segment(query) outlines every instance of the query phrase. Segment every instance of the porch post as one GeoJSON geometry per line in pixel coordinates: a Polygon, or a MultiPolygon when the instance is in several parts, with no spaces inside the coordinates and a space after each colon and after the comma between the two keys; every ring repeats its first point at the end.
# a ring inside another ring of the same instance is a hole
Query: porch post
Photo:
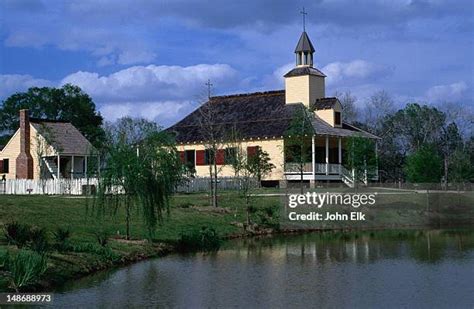
{"type": "Polygon", "coordinates": [[[100,155],[97,156],[98,160],[98,168],[97,177],[100,178],[100,155]]]}
{"type": "Polygon", "coordinates": [[[88,162],[88,156],[85,156],[84,159],[85,160],[84,165],[84,174],[85,178],[87,178],[87,174],[88,162]]]}
{"type": "Polygon", "coordinates": [[[342,140],[340,136],[338,139],[338,158],[339,170],[339,174],[341,174],[342,157],[342,140]]]}
{"type": "Polygon", "coordinates": [[[315,135],[313,135],[312,138],[312,178],[311,180],[314,184],[316,171],[315,160],[315,135]]]}
{"type": "Polygon", "coordinates": [[[376,174],[375,174],[377,178],[377,182],[379,179],[379,170],[378,166],[379,168],[378,161],[378,140],[375,140],[375,150],[376,166],[376,174]]]}
{"type": "Polygon", "coordinates": [[[74,164],[75,163],[74,160],[74,156],[72,156],[71,163],[71,180],[74,179],[74,173],[75,169],[74,164]]]}
{"type": "Polygon", "coordinates": [[[60,178],[60,156],[58,153],[57,158],[58,163],[57,166],[57,177],[59,181],[60,178]]]}
{"type": "Polygon", "coordinates": [[[326,175],[329,175],[329,137],[330,136],[326,135],[326,143],[325,148],[326,160],[326,175]]]}

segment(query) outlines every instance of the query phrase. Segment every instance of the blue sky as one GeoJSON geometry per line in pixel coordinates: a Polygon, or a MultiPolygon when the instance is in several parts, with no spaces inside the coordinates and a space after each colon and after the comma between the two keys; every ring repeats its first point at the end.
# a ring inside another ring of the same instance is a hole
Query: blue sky
{"type": "Polygon", "coordinates": [[[163,1],[129,0],[72,0],[68,1],[4,0],[0,2],[0,99],[33,86],[60,86],[65,83],[77,84],[92,96],[107,121],[126,115],[150,118],[167,127],[197,106],[208,78],[212,80],[214,94],[223,94],[283,89],[283,76],[294,64],[294,49],[302,29],[300,10],[304,5],[307,12],[307,31],[316,49],[315,65],[327,75],[327,95],[349,90],[358,98],[357,105],[362,106],[373,93],[379,90],[387,90],[399,105],[414,101],[432,104],[448,101],[468,106],[474,105],[474,2],[470,0],[445,0],[301,1],[206,1],[184,0],[163,1]]]}

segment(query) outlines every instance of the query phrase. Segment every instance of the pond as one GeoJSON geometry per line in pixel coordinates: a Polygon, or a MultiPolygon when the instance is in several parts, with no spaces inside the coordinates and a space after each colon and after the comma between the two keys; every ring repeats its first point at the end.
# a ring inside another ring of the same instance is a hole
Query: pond
{"type": "Polygon", "coordinates": [[[277,236],[258,239],[254,238],[227,242],[219,252],[210,254],[174,255],[142,262],[120,269],[101,273],[66,284],[54,296],[54,306],[107,307],[167,307],[190,308],[231,307],[259,308],[300,307],[403,307],[430,308],[474,307],[474,230],[421,230],[417,231],[387,231],[347,233],[335,232],[316,233],[293,236],[277,236]]]}

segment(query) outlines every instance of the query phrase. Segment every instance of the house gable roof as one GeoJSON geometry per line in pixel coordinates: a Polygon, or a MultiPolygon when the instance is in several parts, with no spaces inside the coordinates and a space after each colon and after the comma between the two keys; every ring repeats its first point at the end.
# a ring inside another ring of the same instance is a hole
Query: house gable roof
{"type": "Polygon", "coordinates": [[[335,105],[338,104],[339,100],[335,97],[328,97],[324,98],[320,98],[316,99],[312,106],[313,108],[317,110],[330,109],[334,108],[335,105]]]}
{"type": "Polygon", "coordinates": [[[37,130],[38,134],[42,135],[46,140],[54,149],[57,153],[73,155],[87,155],[95,150],[93,146],[75,126],[68,122],[49,120],[30,118],[30,124],[37,130]]]}
{"type": "Polygon", "coordinates": [[[315,115],[313,121],[312,119],[312,124],[315,131],[317,135],[327,135],[343,137],[354,137],[358,136],[373,139],[380,139],[379,137],[349,124],[343,122],[341,127],[333,127],[316,115],[315,115]]]}
{"type": "MultiPolygon", "coordinates": [[[[208,104],[213,104],[212,108],[213,118],[217,120],[214,124],[218,127],[218,138],[224,140],[233,132],[237,132],[238,137],[244,139],[278,138],[285,136],[295,113],[299,109],[303,106],[301,103],[285,104],[285,90],[261,92],[254,93],[212,97],[210,100],[177,123],[166,130],[167,131],[175,134],[177,143],[200,143],[206,140],[200,119],[203,113],[208,104]]],[[[374,136],[369,133],[365,133],[354,127],[344,123],[342,128],[334,128],[327,124],[317,116],[312,121],[315,134],[326,135],[351,136],[357,133],[367,137],[374,136]]],[[[331,102],[336,98],[330,98],[331,102]]]]}
{"type": "Polygon", "coordinates": [[[178,123],[167,129],[167,131],[175,133],[177,142],[182,143],[200,142],[206,140],[200,119],[210,103],[212,107],[213,118],[217,120],[215,124],[218,128],[219,134],[218,138],[223,139],[234,131],[238,134],[240,138],[246,139],[269,138],[282,136],[287,129],[295,111],[300,104],[285,105],[285,92],[281,90],[279,91],[274,91],[213,97],[202,106],[194,111],[178,123]]]}

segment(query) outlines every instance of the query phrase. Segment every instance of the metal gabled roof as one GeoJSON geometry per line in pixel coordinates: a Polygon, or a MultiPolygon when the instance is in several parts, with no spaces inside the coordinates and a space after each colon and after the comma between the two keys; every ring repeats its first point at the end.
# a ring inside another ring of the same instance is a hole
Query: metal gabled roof
{"type": "Polygon", "coordinates": [[[295,53],[302,52],[309,52],[313,53],[316,51],[315,50],[306,32],[304,31],[301,35],[297,45],[295,49],[295,53]]]}

